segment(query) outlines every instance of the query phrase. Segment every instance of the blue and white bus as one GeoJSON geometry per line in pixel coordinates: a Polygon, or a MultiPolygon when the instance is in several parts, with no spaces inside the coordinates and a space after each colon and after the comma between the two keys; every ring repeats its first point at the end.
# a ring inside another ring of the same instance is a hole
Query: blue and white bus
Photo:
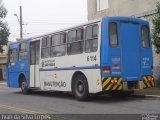
{"type": "Polygon", "coordinates": [[[72,92],[77,100],[86,100],[90,94],[94,94],[104,92],[111,94],[128,91],[139,90],[153,87],[155,86],[152,74],[153,63],[151,38],[149,28],[149,23],[143,20],[125,17],[107,17],[105,18],[99,19],[88,23],[73,27],[28,39],[12,43],[9,47],[7,73],[7,83],[9,87],[20,88],[24,94],[27,94],[30,90],[35,89],[57,91],[61,91],[72,92]]]}

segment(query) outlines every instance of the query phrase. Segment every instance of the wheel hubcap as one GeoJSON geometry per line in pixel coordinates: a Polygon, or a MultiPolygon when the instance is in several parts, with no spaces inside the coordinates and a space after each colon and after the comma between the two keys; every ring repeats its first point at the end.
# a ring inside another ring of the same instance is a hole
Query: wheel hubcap
{"type": "Polygon", "coordinates": [[[26,89],[25,88],[25,82],[22,82],[22,90],[26,89]]]}
{"type": "Polygon", "coordinates": [[[77,89],[78,93],[82,94],[84,91],[84,86],[82,82],[79,82],[77,86],[77,89]]]}

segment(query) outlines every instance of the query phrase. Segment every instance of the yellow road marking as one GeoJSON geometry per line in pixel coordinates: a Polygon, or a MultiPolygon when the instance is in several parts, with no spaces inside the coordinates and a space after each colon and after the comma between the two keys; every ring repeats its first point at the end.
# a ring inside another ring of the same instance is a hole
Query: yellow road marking
{"type": "Polygon", "coordinates": [[[10,106],[1,104],[0,103],[0,107],[6,109],[12,110],[23,113],[30,114],[43,114],[35,111],[29,110],[28,110],[20,108],[10,106]]]}
{"type": "MultiPolygon", "coordinates": [[[[31,110],[24,109],[15,107],[2,104],[0,104],[0,108],[6,109],[18,112],[26,114],[46,114],[48,113],[39,112],[31,110]]],[[[53,115],[54,120],[58,119],[56,120],[69,120],[72,118],[67,118],[59,116],[53,114],[52,117],[53,115]],[[56,118],[56,119],[55,119],[55,118],[56,118]]]]}
{"type": "Polygon", "coordinates": [[[111,78],[108,78],[103,84],[102,86],[103,88],[110,82],[111,78]]]}

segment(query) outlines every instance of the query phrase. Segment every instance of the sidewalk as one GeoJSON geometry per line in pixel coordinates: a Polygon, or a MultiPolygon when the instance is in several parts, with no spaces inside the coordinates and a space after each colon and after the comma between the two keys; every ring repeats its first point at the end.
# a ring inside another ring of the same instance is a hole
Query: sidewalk
{"type": "Polygon", "coordinates": [[[142,90],[138,91],[135,91],[136,96],[137,94],[140,95],[156,95],[157,97],[157,94],[160,98],[160,88],[151,88],[142,90]]]}
{"type": "Polygon", "coordinates": [[[0,85],[6,85],[7,84],[5,80],[0,80],[0,85]]]}

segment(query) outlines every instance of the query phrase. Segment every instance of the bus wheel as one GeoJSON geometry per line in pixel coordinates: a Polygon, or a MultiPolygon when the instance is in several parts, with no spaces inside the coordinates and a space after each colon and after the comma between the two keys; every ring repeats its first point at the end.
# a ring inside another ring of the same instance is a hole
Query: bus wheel
{"type": "Polygon", "coordinates": [[[25,79],[22,79],[21,83],[21,87],[20,85],[22,93],[25,94],[29,94],[29,90],[27,86],[27,83],[25,79]]]}
{"type": "Polygon", "coordinates": [[[89,96],[88,83],[86,77],[83,75],[79,75],[77,76],[76,76],[74,80],[72,86],[73,84],[72,89],[72,91],[76,99],[82,101],[86,101],[87,100],[89,96]]]}

